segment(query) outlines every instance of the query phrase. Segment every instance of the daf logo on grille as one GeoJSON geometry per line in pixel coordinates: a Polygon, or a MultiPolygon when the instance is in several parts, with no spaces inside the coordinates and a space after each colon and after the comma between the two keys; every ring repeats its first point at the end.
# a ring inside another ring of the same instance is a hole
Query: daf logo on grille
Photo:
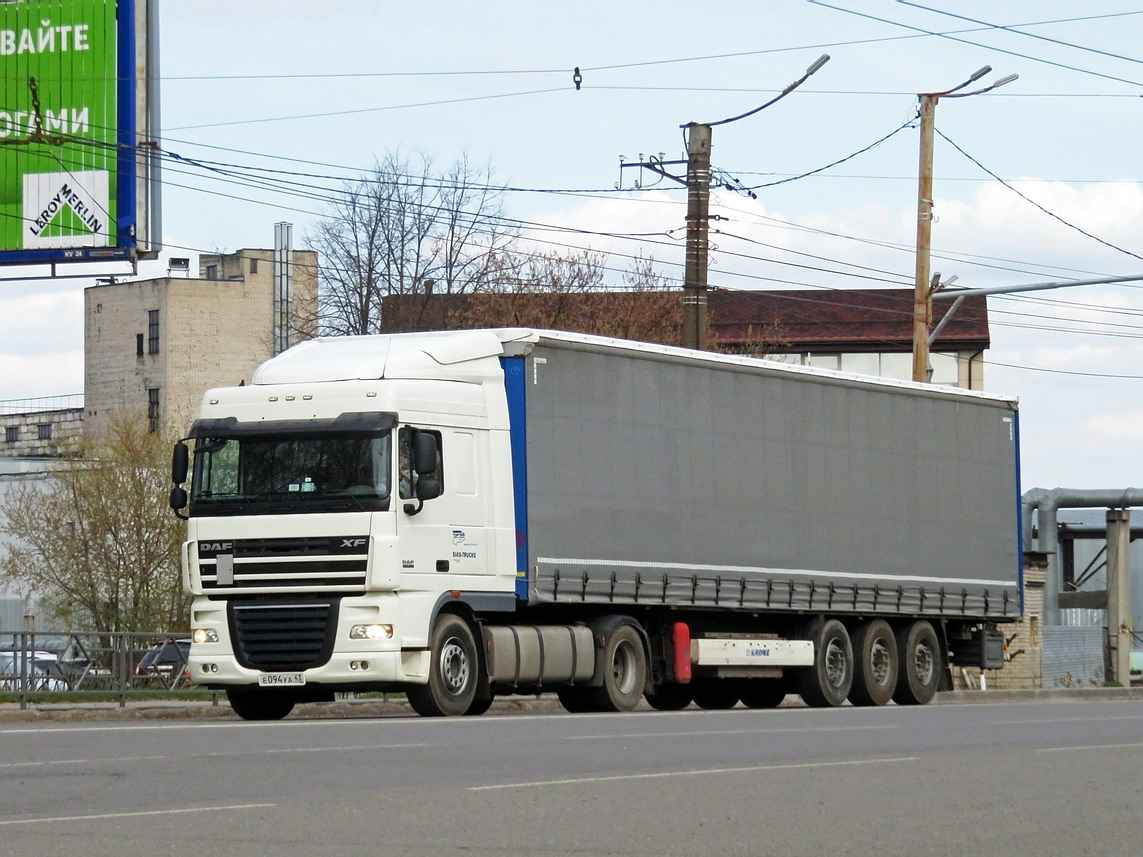
{"type": "Polygon", "coordinates": [[[363,538],[358,538],[354,539],[341,539],[341,548],[350,548],[363,546],[367,543],[367,539],[363,538]]]}
{"type": "Polygon", "coordinates": [[[229,551],[233,549],[233,542],[205,542],[200,545],[200,553],[213,553],[229,551]]]}

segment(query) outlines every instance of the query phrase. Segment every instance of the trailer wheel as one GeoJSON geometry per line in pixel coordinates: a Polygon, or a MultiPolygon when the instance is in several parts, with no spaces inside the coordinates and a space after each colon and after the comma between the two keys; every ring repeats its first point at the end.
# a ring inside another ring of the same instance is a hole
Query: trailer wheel
{"type": "Polygon", "coordinates": [[[898,630],[896,636],[900,665],[893,700],[902,705],[926,704],[932,700],[938,688],[942,665],[942,657],[938,637],[930,622],[919,620],[898,630]]]}
{"type": "Polygon", "coordinates": [[[285,718],[292,710],[295,704],[294,697],[280,693],[243,687],[241,688],[228,688],[225,693],[233,711],[244,720],[257,721],[279,720],[285,718]]]}
{"type": "Polygon", "coordinates": [[[455,614],[441,614],[432,633],[429,678],[427,685],[411,685],[405,693],[411,706],[421,716],[453,716],[465,714],[474,704],[478,680],[479,662],[473,634],[467,623],[455,614]]]}
{"type": "Polygon", "coordinates": [[[742,703],[747,707],[753,709],[765,709],[778,707],[787,696],[788,686],[785,679],[744,679],[739,682],[739,696],[742,703]]]}
{"type": "Polygon", "coordinates": [[[653,709],[664,711],[675,711],[685,709],[693,700],[692,692],[690,686],[674,683],[664,683],[651,692],[645,693],[645,699],[653,709]]]}
{"type": "Polygon", "coordinates": [[[859,624],[852,637],[855,660],[853,685],[849,694],[849,701],[856,706],[884,705],[891,699],[896,689],[899,669],[897,641],[892,630],[886,621],[878,619],[859,624]]]}
{"type": "Polygon", "coordinates": [[[596,711],[626,711],[634,709],[643,697],[647,671],[647,660],[641,637],[631,624],[622,624],[609,633],[603,652],[603,682],[601,687],[591,687],[589,695],[596,711]]]}
{"type": "Polygon", "coordinates": [[[724,679],[705,679],[693,682],[693,695],[695,704],[704,709],[711,710],[726,710],[734,707],[739,702],[739,689],[736,682],[724,679]]]}
{"type": "Polygon", "coordinates": [[[853,684],[853,651],[851,641],[845,626],[835,618],[823,622],[814,635],[814,666],[802,670],[799,693],[809,707],[829,707],[840,706],[846,699],[853,684]]]}

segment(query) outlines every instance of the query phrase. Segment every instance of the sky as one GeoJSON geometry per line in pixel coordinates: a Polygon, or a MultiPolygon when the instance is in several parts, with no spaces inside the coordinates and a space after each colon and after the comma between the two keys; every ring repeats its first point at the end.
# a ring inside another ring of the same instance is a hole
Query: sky
{"type": "MultiPolygon", "coordinates": [[[[758,113],[713,129],[712,164],[722,177],[756,191],[714,190],[710,284],[729,289],[913,287],[918,154],[917,93],[950,90],[987,64],[994,69],[966,92],[1016,73],[1020,78],[989,93],[938,102],[934,159],[933,270],[970,288],[1143,275],[1143,181],[1139,143],[1143,126],[1143,11],[1127,0],[1094,3],[961,0],[715,0],[645,4],[482,2],[401,3],[378,0],[179,0],[161,4],[162,148],[168,154],[163,191],[163,256],[139,267],[139,277],[163,276],[167,257],[216,252],[272,246],[274,223],[292,221],[298,247],[329,212],[330,194],[389,152],[430,157],[441,171],[463,156],[505,185],[504,207],[535,247],[607,251],[616,282],[633,255],[650,256],[669,280],[681,284],[686,190],[643,170],[619,167],[644,155],[683,158],[683,123],[726,120],[765,104],[824,53],[830,60],[796,91],[758,113]]],[[[1113,488],[1143,485],[1143,281],[991,297],[985,390],[1020,398],[1023,487],[1113,488]]],[[[84,278],[33,279],[41,270],[0,270],[0,401],[82,392],[84,278]]]]}

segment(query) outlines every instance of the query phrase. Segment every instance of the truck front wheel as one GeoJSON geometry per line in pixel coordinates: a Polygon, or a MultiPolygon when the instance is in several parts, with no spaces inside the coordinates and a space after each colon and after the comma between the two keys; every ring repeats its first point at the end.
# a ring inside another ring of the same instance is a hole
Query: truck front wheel
{"type": "Polygon", "coordinates": [[[227,699],[233,711],[244,720],[279,720],[284,718],[292,711],[296,700],[291,696],[272,690],[263,690],[241,687],[226,689],[227,699]]]}
{"type": "Polygon", "coordinates": [[[411,685],[406,692],[407,698],[414,711],[423,716],[462,716],[474,706],[479,675],[479,660],[473,634],[467,623],[456,615],[442,614],[438,619],[431,638],[429,678],[427,685],[411,685]]]}

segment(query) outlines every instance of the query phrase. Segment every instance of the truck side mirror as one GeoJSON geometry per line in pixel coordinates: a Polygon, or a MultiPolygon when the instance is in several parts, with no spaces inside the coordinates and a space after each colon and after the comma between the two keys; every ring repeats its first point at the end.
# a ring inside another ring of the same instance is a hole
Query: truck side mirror
{"type": "Polygon", "coordinates": [[[442,492],[442,486],[440,480],[426,477],[420,477],[417,482],[415,491],[418,500],[422,502],[438,498],[442,492]]]}
{"type": "Polygon", "coordinates": [[[175,485],[180,485],[186,481],[189,468],[189,450],[185,443],[180,442],[174,445],[172,456],[171,475],[172,481],[175,485]]]}
{"type": "Polygon", "coordinates": [[[413,468],[420,475],[431,473],[436,470],[439,457],[439,452],[435,436],[431,433],[426,431],[417,431],[413,437],[413,468]]]}
{"type": "Polygon", "coordinates": [[[169,502],[171,509],[177,513],[187,506],[188,500],[187,491],[180,486],[176,486],[170,491],[169,502]]]}

